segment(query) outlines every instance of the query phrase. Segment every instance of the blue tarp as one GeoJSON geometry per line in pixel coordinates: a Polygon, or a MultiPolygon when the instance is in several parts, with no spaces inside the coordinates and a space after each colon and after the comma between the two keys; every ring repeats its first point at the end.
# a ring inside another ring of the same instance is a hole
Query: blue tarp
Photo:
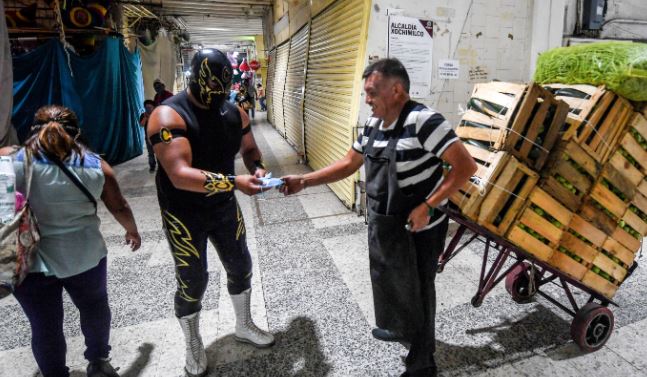
{"type": "Polygon", "coordinates": [[[28,53],[13,59],[14,80],[13,87],[14,103],[12,120],[21,141],[24,141],[37,109],[47,104],[58,104],[71,108],[80,119],[82,132],[93,150],[99,153],[111,164],[118,164],[142,154],[142,132],[138,122],[139,116],[143,111],[143,84],[139,52],[131,55],[120,38],[108,37],[92,55],[83,57],[70,53],[70,63],[60,41],[54,39],[28,53]]]}

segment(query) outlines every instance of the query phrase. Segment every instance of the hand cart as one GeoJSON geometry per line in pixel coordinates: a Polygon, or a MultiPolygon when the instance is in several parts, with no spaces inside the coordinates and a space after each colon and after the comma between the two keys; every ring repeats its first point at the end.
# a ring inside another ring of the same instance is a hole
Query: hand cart
{"type": "MultiPolygon", "coordinates": [[[[608,306],[617,304],[599,293],[519,248],[501,237],[494,234],[466,218],[456,209],[445,207],[440,209],[459,225],[457,231],[439,258],[438,273],[442,272],[446,264],[468,245],[475,240],[483,241],[485,245],[477,292],[470,302],[475,307],[479,307],[488,293],[505,278],[505,288],[516,303],[528,303],[537,294],[574,317],[571,323],[570,332],[573,340],[583,351],[592,352],[601,348],[610,337],[614,324],[614,316],[608,306]],[[569,307],[540,288],[550,283],[562,288],[568,301],[569,307]],[[582,306],[578,305],[572,291],[574,287],[590,295],[588,301],[582,306]],[[468,230],[472,233],[464,243],[459,246],[460,241],[468,230]],[[513,264],[502,272],[503,267],[509,259],[516,260],[513,264]],[[490,253],[498,253],[488,269],[490,253]]],[[[635,261],[628,272],[627,279],[638,265],[635,261]]]]}

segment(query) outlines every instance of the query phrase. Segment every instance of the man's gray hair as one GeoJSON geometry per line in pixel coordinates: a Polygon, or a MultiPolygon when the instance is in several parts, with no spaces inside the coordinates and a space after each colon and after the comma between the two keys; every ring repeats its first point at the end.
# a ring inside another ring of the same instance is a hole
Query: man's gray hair
{"type": "Polygon", "coordinates": [[[364,71],[362,75],[362,79],[368,78],[372,73],[377,72],[381,73],[384,76],[390,78],[395,78],[401,81],[407,93],[409,92],[410,86],[410,79],[405,67],[397,58],[383,58],[369,65],[364,71]]]}

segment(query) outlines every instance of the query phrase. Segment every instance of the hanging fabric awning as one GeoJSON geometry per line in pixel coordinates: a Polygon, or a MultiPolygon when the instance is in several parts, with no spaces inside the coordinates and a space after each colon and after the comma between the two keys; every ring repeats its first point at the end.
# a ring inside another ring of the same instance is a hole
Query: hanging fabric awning
{"type": "Polygon", "coordinates": [[[143,134],[138,122],[139,116],[143,111],[143,89],[140,58],[138,53],[130,54],[120,38],[108,37],[92,56],[82,57],[70,53],[69,58],[60,42],[54,39],[34,50],[13,59],[14,77],[13,89],[14,101],[12,121],[22,142],[26,137],[36,110],[42,106],[50,104],[58,104],[71,108],[79,118],[83,134],[93,150],[99,153],[111,164],[117,164],[133,158],[142,153],[143,134]]]}
{"type": "Polygon", "coordinates": [[[145,99],[153,99],[155,94],[153,83],[156,79],[160,79],[165,85],[166,89],[174,93],[177,70],[177,45],[173,42],[172,38],[163,32],[160,32],[154,42],[147,46],[142,43],[138,43],[141,58],[145,99]]]}
{"type": "MultiPolygon", "coordinates": [[[[13,78],[11,60],[10,43],[8,37],[8,33],[6,25],[6,21],[3,17],[0,21],[0,147],[17,143],[17,139],[15,131],[11,126],[12,95],[11,90],[13,78]]],[[[3,1],[0,1],[0,15],[5,15],[3,1]]]]}

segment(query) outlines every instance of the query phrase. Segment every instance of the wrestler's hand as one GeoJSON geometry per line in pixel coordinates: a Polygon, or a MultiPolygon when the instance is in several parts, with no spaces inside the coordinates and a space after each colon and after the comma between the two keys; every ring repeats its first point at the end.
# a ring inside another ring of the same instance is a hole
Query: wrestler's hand
{"type": "Polygon", "coordinates": [[[247,195],[254,195],[261,192],[261,186],[262,182],[256,177],[252,175],[236,175],[235,182],[236,188],[242,192],[247,195]]]}
{"type": "Polygon", "coordinates": [[[279,188],[279,191],[285,195],[288,195],[297,193],[305,188],[304,179],[303,181],[303,176],[299,175],[291,175],[285,176],[280,178],[284,180],[285,184],[279,188]]]}
{"type": "Polygon", "coordinates": [[[255,177],[260,178],[264,178],[267,173],[267,171],[265,169],[259,168],[255,170],[254,175],[255,177]]]}
{"type": "Polygon", "coordinates": [[[423,203],[413,209],[410,214],[408,218],[408,224],[411,226],[410,231],[415,232],[420,230],[429,224],[430,219],[429,212],[429,208],[423,203]]]}
{"type": "Polygon", "coordinates": [[[134,232],[127,232],[125,236],[126,244],[129,245],[132,251],[135,251],[139,249],[141,245],[141,238],[140,234],[136,231],[134,232]]]}

